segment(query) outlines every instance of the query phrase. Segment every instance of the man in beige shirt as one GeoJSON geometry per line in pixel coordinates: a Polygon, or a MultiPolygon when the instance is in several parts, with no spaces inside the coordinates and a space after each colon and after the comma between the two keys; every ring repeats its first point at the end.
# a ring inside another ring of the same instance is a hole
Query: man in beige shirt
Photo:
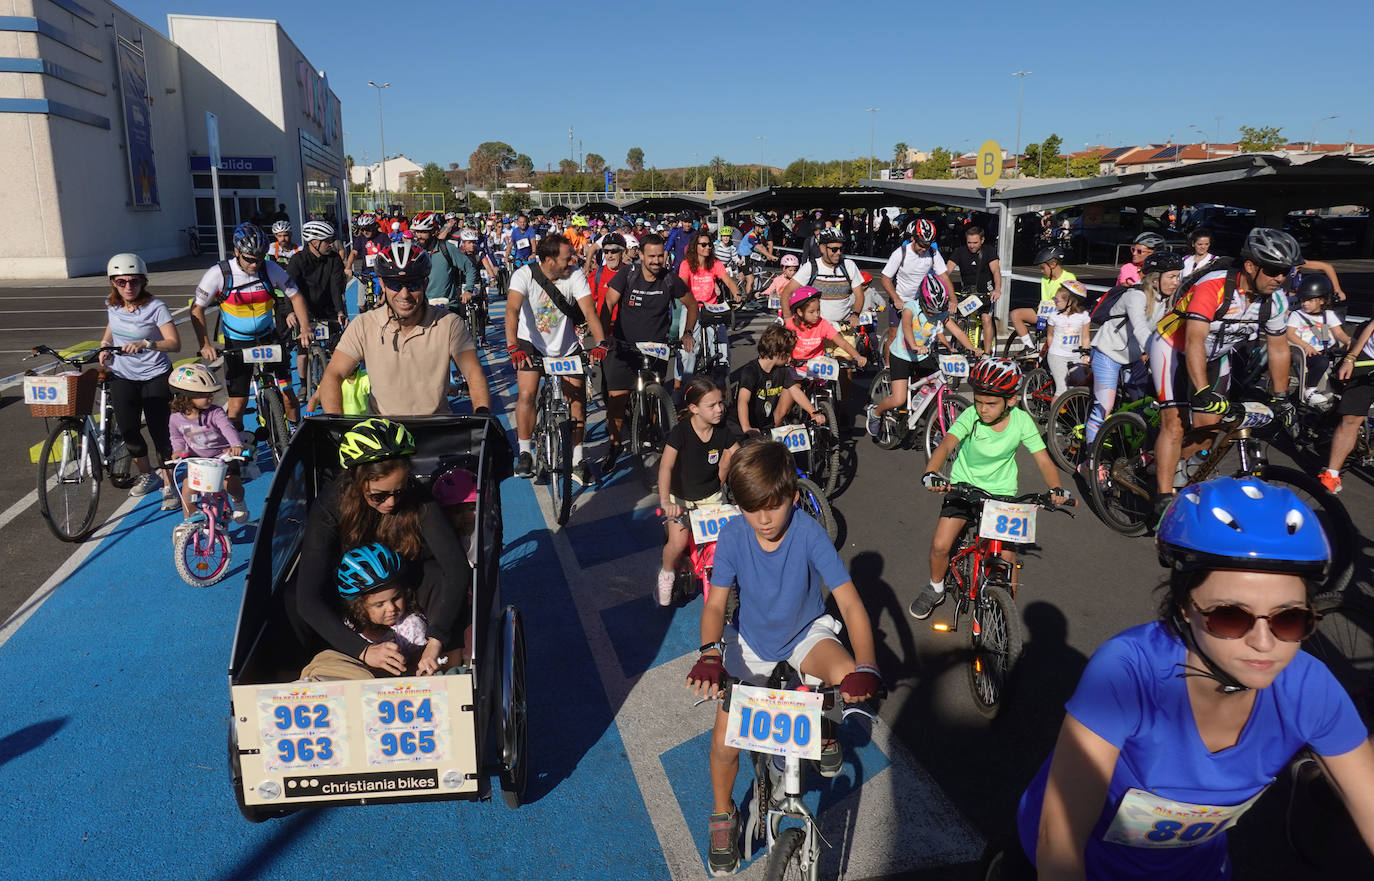
{"type": "Polygon", "coordinates": [[[456,365],[466,380],[475,413],[488,412],[490,398],[487,382],[466,325],[445,308],[429,305],[425,294],[431,263],[425,250],[405,240],[378,255],[375,268],[384,294],[383,304],[361,315],[346,327],[320,383],[320,400],[325,413],[342,414],[342,382],[353,374],[360,362],[365,362],[369,378],[373,412],[391,417],[448,413],[449,363],[456,365]]]}

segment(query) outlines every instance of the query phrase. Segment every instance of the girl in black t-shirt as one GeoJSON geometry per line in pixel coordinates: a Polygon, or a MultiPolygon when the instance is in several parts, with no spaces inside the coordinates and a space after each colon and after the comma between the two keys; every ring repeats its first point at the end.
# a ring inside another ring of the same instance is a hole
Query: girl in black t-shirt
{"type": "Polygon", "coordinates": [[[725,407],[723,390],[708,378],[695,376],[687,385],[684,397],[685,405],[677,425],[669,432],[659,466],[658,487],[666,531],[666,539],[657,580],[657,600],[662,607],[670,604],[677,560],[686,550],[690,536],[685,508],[720,502],[723,477],[737,445],[734,435],[724,423],[725,407]]]}

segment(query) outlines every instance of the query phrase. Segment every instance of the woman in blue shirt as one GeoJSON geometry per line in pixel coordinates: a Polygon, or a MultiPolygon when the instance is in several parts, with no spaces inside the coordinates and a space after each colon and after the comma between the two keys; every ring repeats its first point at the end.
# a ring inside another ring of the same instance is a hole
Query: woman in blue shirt
{"type": "Polygon", "coordinates": [[[1299,749],[1308,745],[1323,760],[1367,846],[1374,850],[1374,749],[1351,701],[1322,663],[1298,649],[1317,624],[1309,602],[1309,580],[1320,576],[1329,561],[1329,545],[1312,510],[1289,490],[1248,478],[1221,478],[1182,490],[1159,524],[1157,546],[1170,575],[1159,621],[1132,628],[1106,642],[1092,657],[1072,698],[1055,749],[1021,800],[1018,818],[1020,841],[1042,879],[1227,879],[1231,874],[1225,832],[1253,804],[1299,749]]]}

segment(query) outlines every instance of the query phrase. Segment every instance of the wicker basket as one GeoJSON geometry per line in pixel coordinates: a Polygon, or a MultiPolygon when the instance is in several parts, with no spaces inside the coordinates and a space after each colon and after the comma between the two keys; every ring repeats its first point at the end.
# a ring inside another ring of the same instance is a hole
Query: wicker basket
{"type": "Polygon", "coordinates": [[[59,405],[43,404],[30,404],[31,416],[40,418],[53,417],[71,417],[89,414],[93,406],[98,383],[98,369],[89,369],[80,374],[72,373],[60,374],[59,378],[66,379],[68,403],[59,405]]]}

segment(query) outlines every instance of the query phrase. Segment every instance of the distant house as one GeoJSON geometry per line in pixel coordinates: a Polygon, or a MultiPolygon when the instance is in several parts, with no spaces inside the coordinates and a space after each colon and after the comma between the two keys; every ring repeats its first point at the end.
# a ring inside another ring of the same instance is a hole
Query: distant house
{"type": "Polygon", "coordinates": [[[402,154],[385,159],[385,182],[383,179],[381,162],[370,165],[355,165],[351,167],[350,182],[356,185],[367,185],[376,190],[380,190],[384,182],[388,190],[401,191],[405,189],[402,183],[403,177],[417,175],[423,170],[422,166],[402,154]]]}

